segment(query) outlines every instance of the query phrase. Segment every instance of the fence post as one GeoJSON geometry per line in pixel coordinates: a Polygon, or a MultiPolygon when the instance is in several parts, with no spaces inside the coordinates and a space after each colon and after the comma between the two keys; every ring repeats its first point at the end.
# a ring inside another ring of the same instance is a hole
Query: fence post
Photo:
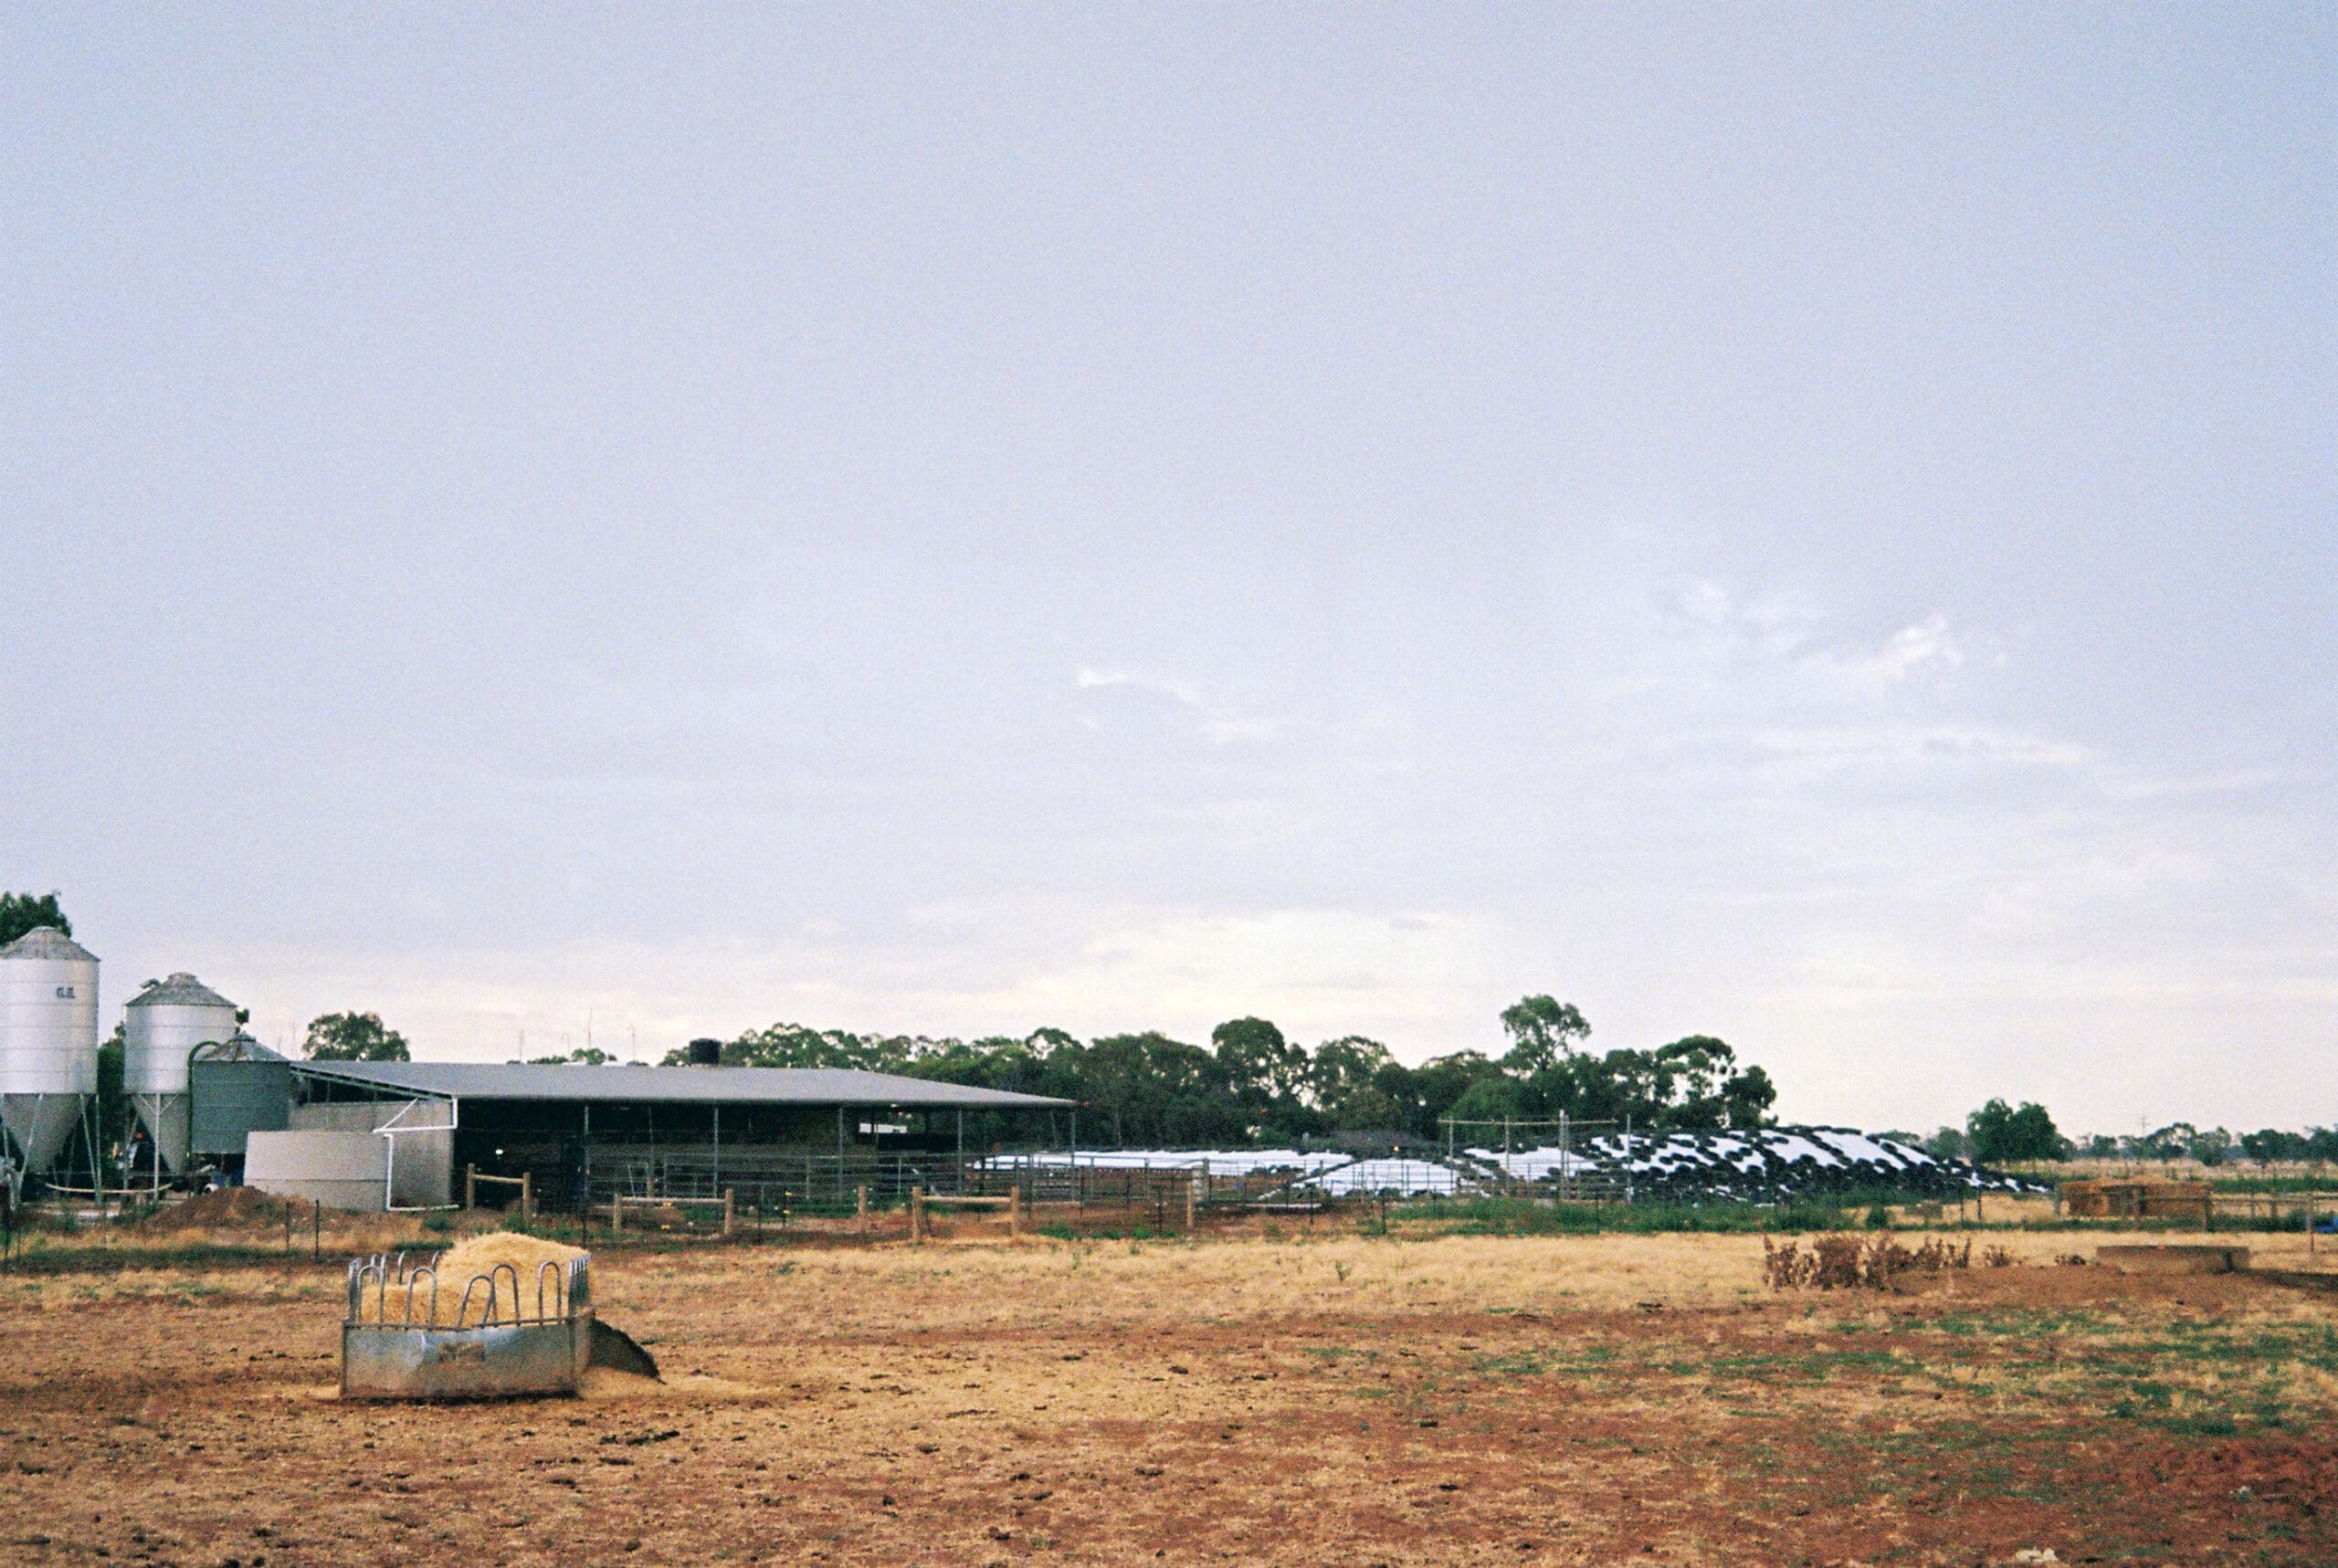
{"type": "Polygon", "coordinates": [[[911,1228],[912,1244],[922,1245],[926,1236],[926,1211],[923,1187],[912,1186],[911,1193],[911,1228]]]}
{"type": "Polygon", "coordinates": [[[467,1212],[476,1209],[476,1163],[466,1165],[464,1207],[467,1212]]]}
{"type": "Polygon", "coordinates": [[[869,1186],[865,1184],[856,1186],[856,1220],[858,1233],[867,1235],[869,1227],[869,1186]]]}
{"type": "Polygon", "coordinates": [[[1196,1214],[1196,1195],[1199,1181],[1198,1174],[1189,1173],[1185,1183],[1185,1230],[1190,1234],[1195,1227],[1196,1214]]]}
{"type": "Polygon", "coordinates": [[[724,1187],[723,1192],[723,1207],[722,1236],[726,1240],[733,1236],[735,1218],[735,1188],[724,1187]]]}
{"type": "Polygon", "coordinates": [[[523,1228],[532,1228],[534,1218],[532,1201],[532,1172],[523,1171],[521,1180],[521,1211],[523,1228]]]}
{"type": "Polygon", "coordinates": [[[312,1200],[312,1261],[321,1261],[321,1200],[312,1200]]]}
{"type": "Polygon", "coordinates": [[[613,1237],[622,1233],[623,1194],[612,1197],[612,1219],[611,1229],[613,1237]]]}
{"type": "Polygon", "coordinates": [[[1018,1238],[1021,1233],[1021,1225],[1024,1199],[1022,1187],[1018,1185],[1010,1189],[1007,1209],[1010,1239],[1018,1238]]]}

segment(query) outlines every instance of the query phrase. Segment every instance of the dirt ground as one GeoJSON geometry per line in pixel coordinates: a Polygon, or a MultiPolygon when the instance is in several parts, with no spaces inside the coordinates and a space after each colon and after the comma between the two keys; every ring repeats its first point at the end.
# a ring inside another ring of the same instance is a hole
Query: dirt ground
{"type": "Polygon", "coordinates": [[[2036,1562],[2338,1563],[2338,1296],[2246,1277],[2136,1279],[2052,1263],[2069,1237],[2011,1236],[2023,1264],[1941,1276],[1903,1292],[1767,1293],[1756,1237],[1400,1238],[1320,1235],[1273,1239],[725,1247],[600,1256],[595,1289],[603,1314],[648,1343],[668,1373],[664,1385],[606,1376],[581,1400],[430,1408],[334,1402],[341,1285],[332,1264],[138,1268],[0,1279],[0,1534],[15,1562],[237,1564],[786,1563],[1014,1565],[1035,1563],[1986,1563],[2036,1562]]]}

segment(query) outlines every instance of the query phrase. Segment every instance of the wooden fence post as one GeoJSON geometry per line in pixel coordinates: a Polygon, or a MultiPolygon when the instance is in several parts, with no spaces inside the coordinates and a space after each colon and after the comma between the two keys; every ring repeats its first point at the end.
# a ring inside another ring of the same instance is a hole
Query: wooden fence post
{"type": "Polygon", "coordinates": [[[612,1222],[611,1228],[613,1236],[622,1233],[623,1198],[621,1194],[612,1198],[612,1222]]]}
{"type": "Polygon", "coordinates": [[[1196,1215],[1196,1194],[1198,1184],[1198,1176],[1189,1173],[1185,1183],[1185,1229],[1189,1233],[1195,1228],[1196,1215]]]}
{"type": "Polygon", "coordinates": [[[924,1194],[922,1186],[912,1186],[911,1193],[911,1232],[913,1244],[922,1245],[926,1237],[926,1212],[924,1194]]]}
{"type": "Polygon", "coordinates": [[[466,1165],[464,1208],[468,1211],[474,1210],[476,1206],[476,1183],[477,1172],[475,1163],[466,1165]]]}
{"type": "Polygon", "coordinates": [[[1022,1188],[1018,1185],[1010,1189],[1007,1209],[1010,1239],[1020,1238],[1024,1200],[1022,1188]]]}
{"type": "Polygon", "coordinates": [[[523,1227],[532,1227],[534,1214],[532,1203],[532,1172],[523,1171],[521,1180],[521,1210],[523,1227]]]}
{"type": "Polygon", "coordinates": [[[856,1186],[856,1221],[858,1233],[867,1235],[869,1227],[869,1186],[864,1184],[856,1186]]]}
{"type": "Polygon", "coordinates": [[[726,1240],[733,1236],[735,1219],[735,1188],[725,1187],[723,1191],[723,1204],[722,1236],[726,1240]]]}

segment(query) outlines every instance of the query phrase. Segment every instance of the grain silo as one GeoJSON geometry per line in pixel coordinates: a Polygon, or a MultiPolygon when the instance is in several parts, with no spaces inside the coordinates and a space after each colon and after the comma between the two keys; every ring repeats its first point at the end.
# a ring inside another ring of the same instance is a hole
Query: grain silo
{"type": "Polygon", "coordinates": [[[189,1057],[196,1046],[226,1042],[237,1033],[236,1006],[187,973],[174,973],[163,981],[150,981],[124,1007],[124,1090],[153,1139],[163,1165],[174,1173],[183,1169],[188,1153],[189,1057]]]}
{"type": "Polygon", "coordinates": [[[0,949],[0,1121],[15,1142],[28,1172],[46,1173],[69,1140],[88,1098],[94,1095],[97,1083],[98,959],[54,927],[39,927],[0,949]]]}

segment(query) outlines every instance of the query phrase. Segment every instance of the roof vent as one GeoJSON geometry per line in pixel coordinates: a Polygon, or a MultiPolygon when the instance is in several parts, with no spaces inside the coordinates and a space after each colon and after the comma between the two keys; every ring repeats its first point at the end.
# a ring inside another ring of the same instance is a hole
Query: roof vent
{"type": "Polygon", "coordinates": [[[721,1062],[721,1043],[714,1038],[691,1039],[687,1047],[687,1062],[690,1067],[719,1067],[721,1062]]]}

